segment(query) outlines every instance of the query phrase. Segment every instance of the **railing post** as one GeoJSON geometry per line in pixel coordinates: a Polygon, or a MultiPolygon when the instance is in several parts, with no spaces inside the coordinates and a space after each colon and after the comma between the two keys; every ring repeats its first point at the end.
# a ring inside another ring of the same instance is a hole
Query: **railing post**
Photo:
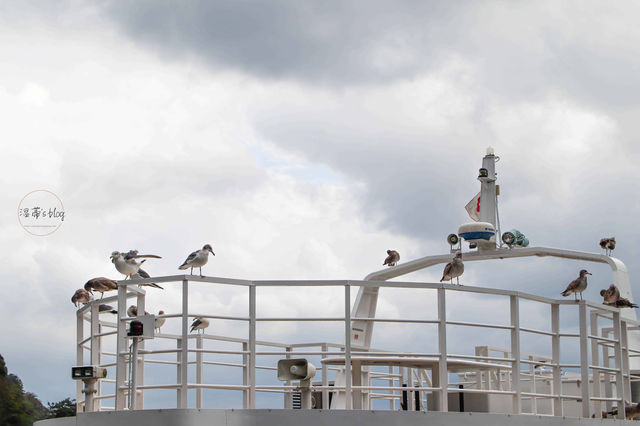
{"type": "MultiPolygon", "coordinates": [[[[199,350],[196,354],[196,383],[201,386],[203,382],[203,353],[199,350]]],[[[201,409],[203,406],[203,388],[198,387],[196,391],[196,408],[201,409]]],[[[202,336],[196,336],[196,349],[203,350],[203,340],[202,336]]]]}
{"type": "MultiPolygon", "coordinates": [[[[90,344],[91,352],[91,365],[100,365],[101,361],[101,337],[97,337],[101,330],[99,322],[99,304],[92,304],[90,309],[91,315],[90,320],[91,318],[91,346],[90,344]]],[[[90,407],[85,406],[85,411],[99,411],[100,404],[100,400],[96,400],[92,398],[92,406],[90,407]]],[[[98,379],[93,388],[97,391],[95,396],[99,396],[101,387],[100,385],[101,381],[98,379]]]]}
{"type": "Polygon", "coordinates": [[[627,399],[631,402],[631,389],[630,372],[629,361],[628,340],[628,336],[627,323],[628,322],[621,320],[621,337],[622,359],[623,378],[624,388],[624,393],[627,399]]]}
{"type": "Polygon", "coordinates": [[[579,338],[581,377],[582,417],[589,418],[591,414],[590,411],[590,392],[589,369],[589,365],[587,321],[587,309],[585,300],[581,300],[579,303],[579,338]]]}
{"type": "MultiPolygon", "coordinates": [[[[83,365],[84,361],[84,350],[81,342],[84,338],[84,311],[77,314],[76,348],[76,365],[79,366],[83,365]]],[[[76,402],[77,400],[76,409],[77,412],[83,412],[80,408],[80,402],[84,400],[83,391],[83,383],[81,380],[77,380],[76,383],[76,402]]]]}
{"type": "MultiPolygon", "coordinates": [[[[243,382],[243,386],[248,386],[249,380],[249,357],[247,353],[248,351],[248,341],[244,341],[246,342],[242,342],[242,349],[243,353],[242,357],[243,363],[242,372],[243,382]]],[[[249,407],[249,391],[246,387],[243,391],[243,408],[246,409],[249,407]]]]}
{"type": "MultiPolygon", "coordinates": [[[[136,387],[144,385],[144,355],[139,353],[135,359],[137,363],[136,374],[136,387]]],[[[137,306],[139,315],[145,315],[146,305],[146,297],[145,293],[139,292],[137,295],[137,306]]],[[[140,410],[144,408],[144,390],[140,390],[140,396],[136,395],[134,408],[140,410]]],[[[138,350],[143,350],[145,347],[145,339],[138,339],[138,350]]]]}
{"type": "MultiPolygon", "coordinates": [[[[601,374],[601,370],[594,369],[592,373],[593,381],[593,396],[596,398],[600,397],[601,379],[600,381],[601,374]]],[[[600,363],[598,347],[598,340],[592,338],[591,345],[591,362],[593,366],[600,366],[600,363]]],[[[592,336],[598,336],[598,319],[596,310],[592,310],[590,313],[590,332],[592,336]]],[[[597,399],[594,399],[594,413],[596,417],[600,418],[602,413],[601,406],[601,402],[597,399]]]]}
{"type": "Polygon", "coordinates": [[[253,282],[249,287],[249,367],[249,408],[255,408],[256,402],[256,288],[253,282]]]}
{"type": "Polygon", "coordinates": [[[125,389],[124,387],[128,372],[126,360],[127,353],[126,328],[125,322],[121,319],[127,316],[127,296],[126,298],[127,289],[126,285],[118,284],[118,302],[117,325],[116,371],[116,384],[115,388],[116,400],[115,407],[116,411],[125,409],[127,402],[125,389]]]}
{"type": "Polygon", "coordinates": [[[520,374],[520,333],[519,310],[519,297],[513,294],[510,298],[510,321],[512,329],[510,334],[511,348],[511,357],[513,358],[512,367],[512,381],[511,388],[514,392],[512,406],[513,414],[521,414],[521,397],[520,374]]]}
{"type": "Polygon", "coordinates": [[[626,398],[623,373],[622,346],[621,326],[620,315],[619,311],[613,313],[613,328],[614,338],[616,341],[614,344],[614,349],[616,376],[616,396],[618,400],[617,406],[618,408],[618,413],[617,418],[621,419],[625,419],[625,414],[624,406],[626,398]]]}
{"type": "Polygon", "coordinates": [[[345,409],[352,409],[353,404],[352,397],[352,383],[351,348],[351,314],[350,291],[350,284],[346,283],[344,290],[345,292],[344,297],[345,333],[344,337],[345,341],[345,409]]]}
{"type": "Polygon", "coordinates": [[[562,392],[561,370],[560,365],[560,334],[559,311],[559,304],[555,303],[551,305],[551,320],[552,342],[552,361],[553,365],[552,370],[552,379],[553,389],[552,393],[556,395],[553,400],[553,416],[563,416],[563,399],[561,398],[562,392]]]}
{"type": "MultiPolygon", "coordinates": [[[[285,408],[288,409],[292,409],[293,407],[293,394],[290,389],[287,389],[287,390],[285,394],[285,408]]],[[[286,360],[291,358],[290,352],[292,351],[292,348],[289,344],[285,349],[286,354],[285,356],[286,360]]],[[[291,385],[292,381],[289,380],[285,382],[286,387],[291,385]]],[[[327,366],[323,364],[323,371],[324,373],[324,368],[327,366]]]]}
{"type": "MultiPolygon", "coordinates": [[[[610,379],[611,373],[609,372],[605,372],[604,377],[604,382],[605,398],[612,398],[613,396],[612,388],[610,379]]],[[[610,351],[608,345],[602,345],[602,350],[603,366],[609,369],[610,365],[610,360],[611,356],[610,351]]],[[[612,410],[612,401],[606,401],[605,406],[607,412],[612,410]]],[[[602,328],[602,337],[608,338],[611,332],[602,328]]]]}
{"type": "MultiPolygon", "coordinates": [[[[176,338],[176,348],[179,350],[176,353],[176,363],[177,361],[176,370],[176,384],[180,384],[181,380],[181,370],[183,361],[182,360],[182,350],[181,352],[182,344],[182,338],[176,338]]],[[[182,390],[180,386],[176,390],[176,408],[180,408],[181,403],[182,399],[182,390]]]]}
{"type": "Polygon", "coordinates": [[[188,280],[184,279],[182,289],[182,314],[181,353],[180,376],[180,397],[178,403],[178,408],[188,408],[188,352],[189,342],[188,338],[189,324],[188,280]]]}
{"type": "MultiPolygon", "coordinates": [[[[328,376],[328,365],[323,363],[322,366],[322,387],[328,387],[329,383],[328,376]]],[[[327,389],[323,389],[322,394],[322,409],[329,409],[329,392],[327,389]]],[[[320,358],[324,358],[328,357],[328,346],[325,342],[321,346],[321,350],[324,354],[320,358]]]]}
{"type": "Polygon", "coordinates": [[[438,305],[438,344],[439,358],[438,371],[436,375],[438,378],[437,386],[440,387],[439,396],[438,410],[442,412],[448,412],[448,378],[447,355],[447,338],[446,315],[446,289],[443,287],[437,289],[438,305]]]}

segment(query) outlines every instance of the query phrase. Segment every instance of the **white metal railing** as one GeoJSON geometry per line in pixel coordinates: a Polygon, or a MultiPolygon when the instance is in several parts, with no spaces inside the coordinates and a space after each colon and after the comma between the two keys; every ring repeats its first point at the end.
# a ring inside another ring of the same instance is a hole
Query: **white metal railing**
{"type": "MultiPolygon", "coordinates": [[[[539,401],[551,400],[550,415],[565,416],[567,404],[579,404],[581,417],[600,416],[602,401],[608,410],[630,400],[632,375],[629,370],[629,356],[640,356],[640,351],[628,347],[627,332],[639,332],[640,323],[622,318],[618,309],[588,301],[559,300],[513,291],[436,283],[357,281],[250,281],[224,278],[180,275],[147,279],[120,281],[117,295],[89,303],[77,310],[77,364],[99,365],[115,371],[115,379],[103,379],[98,382],[97,393],[85,401],[81,381],[77,388],[78,410],[94,411],[107,410],[144,409],[144,391],[162,389],[176,391],[176,408],[188,408],[190,388],[196,390],[195,407],[204,408],[204,389],[213,389],[242,392],[242,407],[256,408],[256,392],[285,394],[285,407],[291,408],[291,397],[298,387],[290,382],[278,385],[257,383],[256,371],[275,371],[275,365],[258,365],[258,357],[344,357],[344,367],[338,368],[323,364],[319,370],[320,381],[314,382],[314,389],[321,392],[323,407],[328,407],[331,393],[346,395],[345,408],[370,408],[372,399],[389,399],[389,409],[399,408],[395,404],[406,398],[411,408],[418,408],[416,399],[406,396],[418,392],[424,408],[430,395],[435,401],[434,409],[448,411],[448,393],[494,395],[511,400],[508,412],[540,414],[539,401]],[[128,299],[134,299],[140,313],[145,311],[145,293],[137,283],[175,283],[181,287],[181,311],[160,316],[169,319],[179,319],[180,334],[157,334],[155,340],[174,341],[174,348],[146,348],[144,341],[140,343],[137,360],[131,360],[126,335],[126,325],[131,319],[126,314],[128,299]],[[256,290],[261,287],[343,287],[344,315],[339,317],[257,317],[256,290]],[[368,318],[351,316],[351,289],[354,285],[437,291],[437,317],[417,319],[399,318],[368,318]],[[400,351],[360,350],[351,346],[351,321],[430,325],[436,327],[437,351],[426,353],[400,351]],[[295,344],[257,340],[256,324],[267,322],[344,322],[343,344],[324,342],[295,344]],[[447,320],[446,297],[449,292],[474,293],[509,298],[509,323],[503,324],[447,320]],[[212,283],[211,292],[221,285],[247,288],[248,308],[247,316],[226,316],[191,313],[189,309],[189,282],[212,283]],[[473,355],[447,352],[448,326],[503,330],[509,334],[509,349],[482,347],[473,355]],[[440,383],[433,385],[426,369],[389,366],[385,374],[369,369],[362,370],[367,381],[358,380],[357,386],[352,383],[352,357],[435,358],[440,383]],[[248,338],[219,335],[189,333],[190,320],[197,316],[245,323],[248,338]],[[497,363],[508,368],[498,373],[478,370],[474,372],[475,385],[470,382],[449,383],[448,362],[465,359],[478,362],[497,363]],[[548,305],[551,322],[550,331],[521,327],[520,302],[524,300],[548,305]],[[242,369],[242,384],[204,383],[203,373],[206,366],[242,369]],[[177,379],[164,384],[145,384],[145,365],[175,365],[177,379]],[[521,337],[530,335],[544,336],[551,339],[551,354],[545,356],[521,353],[521,337]],[[579,364],[561,363],[561,339],[579,339],[579,364]],[[578,369],[581,384],[579,395],[564,393],[562,369],[578,369]],[[561,308],[578,306],[578,333],[560,326],[561,308]],[[99,303],[117,303],[116,322],[101,320],[98,313],[99,303]],[[237,349],[213,349],[205,347],[207,341],[237,345],[237,349]],[[116,336],[115,352],[103,349],[103,340],[116,336]],[[139,395],[133,407],[128,407],[128,396],[132,385],[139,395]],[[330,383],[330,373],[343,372],[344,384],[330,383]],[[205,355],[242,357],[235,361],[205,359],[205,355]],[[175,354],[175,360],[151,359],[152,355],[175,354]],[[137,363],[136,376],[129,380],[128,373],[132,361],[137,363]],[[114,393],[102,394],[102,385],[114,385],[114,393]],[[542,374],[535,370],[537,363],[552,370],[542,374]],[[195,365],[195,382],[189,383],[189,369],[195,365]],[[116,400],[113,407],[102,407],[103,400],[116,400]],[[89,323],[89,334],[84,336],[84,323],[89,323]],[[609,326],[599,328],[599,321],[609,322],[609,326]],[[386,386],[374,384],[373,381],[386,381],[386,386]],[[189,348],[189,340],[195,340],[195,348],[189,348]],[[523,400],[529,404],[529,409],[523,410],[523,400]],[[491,352],[498,352],[502,356],[491,356],[491,352]]],[[[624,410],[619,410],[619,417],[624,418],[624,410]]]]}

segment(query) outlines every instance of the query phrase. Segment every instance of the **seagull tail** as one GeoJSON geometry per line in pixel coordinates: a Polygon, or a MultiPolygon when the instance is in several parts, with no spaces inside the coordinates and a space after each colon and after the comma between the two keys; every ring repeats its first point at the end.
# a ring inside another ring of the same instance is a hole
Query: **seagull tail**
{"type": "Polygon", "coordinates": [[[189,267],[186,263],[186,262],[184,263],[177,268],[180,270],[185,270],[189,268],[189,267]]]}
{"type": "Polygon", "coordinates": [[[116,310],[110,310],[109,312],[113,314],[117,314],[119,312],[116,310]]]}
{"type": "Polygon", "coordinates": [[[156,288],[163,289],[164,291],[164,288],[160,286],[155,283],[151,283],[146,285],[156,288]]]}
{"type": "Polygon", "coordinates": [[[570,295],[568,294],[572,294],[567,291],[569,290],[566,290],[562,292],[561,295],[565,297],[568,296],[570,295]]]}

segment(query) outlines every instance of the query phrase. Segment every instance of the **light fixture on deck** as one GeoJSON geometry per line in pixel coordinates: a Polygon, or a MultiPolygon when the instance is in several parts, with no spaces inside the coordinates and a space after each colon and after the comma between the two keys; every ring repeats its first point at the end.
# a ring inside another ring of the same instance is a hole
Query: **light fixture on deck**
{"type": "Polygon", "coordinates": [[[453,246],[458,245],[459,241],[460,241],[458,235],[452,233],[447,236],[447,241],[449,245],[453,246]]]}

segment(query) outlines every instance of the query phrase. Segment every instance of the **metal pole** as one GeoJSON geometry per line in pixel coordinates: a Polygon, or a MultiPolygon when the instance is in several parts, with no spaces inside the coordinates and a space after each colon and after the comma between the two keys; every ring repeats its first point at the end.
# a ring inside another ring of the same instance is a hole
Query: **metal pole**
{"type": "MultiPolygon", "coordinates": [[[[176,384],[180,384],[181,380],[181,376],[182,372],[183,356],[182,352],[179,350],[176,354],[176,359],[177,363],[176,368],[176,384]]],[[[182,398],[182,394],[183,392],[181,387],[176,388],[176,407],[180,409],[182,398]]],[[[182,338],[176,338],[176,345],[177,349],[182,349],[182,338]]]]}
{"type": "MultiPolygon", "coordinates": [[[[600,381],[601,374],[599,370],[593,370],[592,374],[593,378],[593,396],[596,398],[600,398],[601,379],[600,381]]],[[[595,367],[600,365],[598,342],[596,339],[591,339],[591,362],[595,367]]],[[[590,312],[590,331],[592,336],[598,336],[598,320],[595,309],[590,312]]],[[[601,406],[601,402],[597,399],[594,399],[594,412],[596,417],[600,418],[602,413],[601,406]]]]}
{"type": "Polygon", "coordinates": [[[443,287],[437,289],[438,307],[438,349],[440,356],[438,367],[438,372],[435,374],[438,378],[438,386],[440,386],[438,410],[442,412],[448,412],[448,378],[447,355],[447,341],[446,318],[446,291],[443,287]]]}
{"type": "Polygon", "coordinates": [[[130,399],[129,410],[136,410],[137,385],[137,371],[138,349],[138,338],[133,336],[132,341],[132,349],[130,362],[131,364],[130,390],[130,399]]]}
{"type": "MultiPolygon", "coordinates": [[[[144,355],[137,356],[136,353],[135,361],[137,365],[135,379],[136,387],[139,386],[144,385],[144,355]]],[[[137,294],[137,303],[139,315],[145,315],[146,305],[146,295],[143,291],[137,294]]],[[[134,399],[135,403],[132,407],[132,409],[144,409],[144,390],[142,390],[140,396],[136,394],[134,399]]],[[[135,339],[139,341],[136,344],[136,349],[145,349],[145,343],[144,339],[135,339]]]]}
{"type": "Polygon", "coordinates": [[[514,392],[512,404],[512,409],[514,414],[521,414],[521,397],[520,374],[520,340],[519,305],[519,300],[517,296],[510,296],[511,335],[511,355],[514,360],[512,363],[512,385],[511,387],[514,392]]]}
{"type": "Polygon", "coordinates": [[[182,324],[181,353],[180,376],[180,398],[178,408],[188,408],[188,348],[189,344],[188,337],[189,323],[188,284],[188,280],[183,280],[182,293],[182,324]]]}
{"type": "Polygon", "coordinates": [[[579,337],[581,377],[582,417],[586,418],[590,418],[590,385],[589,370],[588,347],[587,318],[587,310],[585,301],[581,300],[579,303],[579,337]]]}
{"type": "Polygon", "coordinates": [[[623,378],[625,399],[631,401],[631,390],[630,369],[629,362],[628,339],[627,322],[622,320],[621,321],[621,338],[622,360],[623,378]]]}
{"type": "MultiPolygon", "coordinates": [[[[242,375],[243,379],[243,386],[248,386],[249,380],[249,357],[247,353],[248,351],[248,342],[244,341],[246,342],[242,342],[242,349],[243,353],[242,357],[243,361],[243,365],[242,369],[243,373],[242,375]]],[[[249,390],[245,388],[243,390],[243,408],[246,409],[249,407],[249,390]]]]}
{"type": "MultiPolygon", "coordinates": [[[[84,350],[81,343],[84,338],[84,324],[83,313],[77,313],[76,324],[77,329],[76,332],[76,365],[80,366],[83,365],[84,354],[83,352],[84,350]]],[[[76,411],[81,413],[80,404],[83,399],[83,385],[81,381],[77,381],[76,384],[76,411]]]]}
{"type": "Polygon", "coordinates": [[[253,409],[256,405],[256,325],[256,286],[252,283],[249,287],[249,367],[249,408],[253,409]]]}
{"type": "Polygon", "coordinates": [[[117,327],[116,380],[116,402],[115,407],[116,411],[125,409],[127,403],[124,385],[127,377],[127,368],[126,357],[128,353],[126,338],[126,326],[122,318],[126,317],[127,305],[127,300],[126,296],[127,286],[119,284],[118,289],[118,302],[117,327]]]}
{"type": "Polygon", "coordinates": [[[553,365],[552,370],[552,379],[553,389],[552,393],[556,395],[553,400],[553,416],[563,416],[563,401],[560,395],[562,395],[562,387],[560,361],[560,341],[559,304],[551,304],[551,320],[552,342],[552,361],[553,365]]]}
{"type": "MultiPolygon", "coordinates": [[[[322,386],[326,388],[329,384],[328,375],[328,364],[322,364],[322,386]]],[[[322,389],[322,409],[329,409],[329,391],[326,389],[322,389]]],[[[321,345],[321,349],[323,353],[322,358],[326,358],[328,356],[327,351],[328,353],[328,346],[325,342],[321,345]]]]}
{"type": "MultiPolygon", "coordinates": [[[[196,383],[200,385],[203,383],[203,356],[202,352],[196,352],[196,383]]],[[[203,406],[203,390],[200,386],[196,391],[196,408],[201,409],[203,406]]],[[[203,349],[203,340],[202,336],[197,336],[196,341],[196,345],[197,349],[203,349]]]]}
{"type": "Polygon", "coordinates": [[[617,418],[621,419],[625,419],[625,413],[624,406],[626,398],[623,374],[623,365],[621,345],[622,340],[621,335],[621,326],[620,315],[619,311],[613,313],[613,329],[615,342],[614,345],[615,367],[616,371],[616,392],[618,412],[617,418]]]}
{"type": "MultiPolygon", "coordinates": [[[[611,381],[610,377],[611,373],[607,371],[604,375],[604,382],[605,398],[612,398],[613,396],[611,381]]],[[[603,366],[606,368],[610,368],[610,356],[611,358],[609,347],[608,345],[602,345],[602,352],[603,366]]],[[[606,401],[605,406],[607,412],[612,410],[612,401],[606,401]]],[[[602,328],[602,337],[609,338],[610,332],[602,328]]]]}
{"type": "MultiPolygon", "coordinates": [[[[99,317],[99,304],[92,304],[90,310],[91,328],[91,346],[90,344],[91,352],[91,365],[100,365],[100,337],[97,335],[100,334],[99,317]]],[[[97,392],[97,388],[95,385],[91,387],[92,394],[90,399],[85,395],[85,412],[91,412],[96,411],[95,403],[100,401],[95,401],[93,397],[95,392],[97,392]]]]}
{"type": "Polygon", "coordinates": [[[345,409],[352,409],[352,383],[351,348],[351,326],[350,285],[346,284],[344,289],[345,293],[344,295],[345,311],[345,409]]]}

